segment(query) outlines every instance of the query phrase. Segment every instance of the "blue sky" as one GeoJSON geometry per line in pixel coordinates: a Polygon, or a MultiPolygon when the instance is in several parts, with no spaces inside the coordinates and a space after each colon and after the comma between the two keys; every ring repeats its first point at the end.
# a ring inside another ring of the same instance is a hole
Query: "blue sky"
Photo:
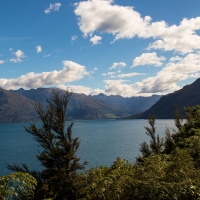
{"type": "Polygon", "coordinates": [[[200,4],[199,0],[190,1],[186,0],[155,0],[151,1],[141,0],[99,0],[77,1],[73,0],[63,1],[42,0],[38,1],[17,0],[1,1],[0,12],[0,87],[7,89],[15,89],[22,88],[26,89],[42,87],[57,87],[74,91],[78,93],[93,94],[104,93],[108,95],[137,96],[149,96],[153,94],[164,94],[176,91],[200,77],[200,4]]]}

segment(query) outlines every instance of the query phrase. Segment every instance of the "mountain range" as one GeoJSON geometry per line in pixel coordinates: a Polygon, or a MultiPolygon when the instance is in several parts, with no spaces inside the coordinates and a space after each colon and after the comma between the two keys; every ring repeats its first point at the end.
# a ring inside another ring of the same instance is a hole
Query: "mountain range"
{"type": "Polygon", "coordinates": [[[153,95],[149,97],[141,97],[143,96],[135,97],[123,97],[119,95],[112,95],[108,96],[102,93],[97,95],[92,96],[88,96],[93,99],[98,99],[111,104],[118,106],[123,106],[127,108],[131,111],[132,114],[136,113],[140,113],[143,112],[148,109],[158,101],[161,97],[160,95],[153,95]]]}
{"type": "MultiPolygon", "coordinates": [[[[133,98],[124,98],[120,96],[111,96],[111,97],[104,95],[104,100],[101,99],[102,95],[90,96],[83,94],[79,94],[73,93],[69,102],[67,112],[66,118],[69,120],[82,120],[95,119],[118,118],[122,118],[130,116],[130,115],[144,110],[144,108],[138,110],[138,108],[134,109],[134,107],[138,107],[138,104],[134,102],[134,96],[133,98]],[[133,101],[131,106],[131,100],[133,101]],[[120,105],[120,101],[122,102],[120,105]]],[[[22,89],[8,91],[0,87],[0,123],[15,123],[19,122],[40,121],[34,109],[35,101],[40,101],[44,106],[46,103],[46,99],[51,95],[52,88],[42,88],[26,90],[22,89]]],[[[146,106],[148,108],[158,100],[161,96],[145,98],[144,103],[146,106]]],[[[135,97],[137,99],[139,97],[135,97]]]]}
{"type": "Polygon", "coordinates": [[[174,111],[174,106],[177,105],[179,109],[182,116],[183,117],[185,117],[184,107],[190,106],[195,106],[199,104],[200,104],[200,78],[196,80],[196,81],[189,85],[184,86],[183,88],[179,90],[172,93],[170,93],[161,97],[153,106],[144,112],[136,115],[132,115],[132,116],[128,118],[133,119],[146,119],[152,114],[153,114],[159,119],[173,119],[175,114],[174,111]]]}
{"type": "MultiPolygon", "coordinates": [[[[80,120],[97,119],[118,118],[141,119],[147,119],[149,115],[154,114],[157,118],[162,119],[174,119],[174,105],[178,106],[182,115],[184,116],[183,106],[194,106],[200,103],[200,78],[193,83],[185,86],[181,89],[172,93],[162,96],[157,95],[153,95],[150,97],[135,97],[125,98],[121,96],[115,95],[107,96],[103,94],[92,96],[88,96],[84,94],[79,94],[73,93],[69,102],[68,107],[66,118],[69,120],[80,120]]],[[[0,123],[13,123],[24,122],[39,121],[37,114],[34,109],[35,101],[40,101],[45,107],[46,101],[50,94],[51,94],[52,88],[42,88],[27,90],[22,89],[16,90],[10,90],[10,91],[0,88],[0,123]]]]}
{"type": "Polygon", "coordinates": [[[38,121],[39,119],[35,111],[34,110],[34,101],[31,100],[25,97],[0,88],[0,123],[16,123],[28,121],[38,121]]]}

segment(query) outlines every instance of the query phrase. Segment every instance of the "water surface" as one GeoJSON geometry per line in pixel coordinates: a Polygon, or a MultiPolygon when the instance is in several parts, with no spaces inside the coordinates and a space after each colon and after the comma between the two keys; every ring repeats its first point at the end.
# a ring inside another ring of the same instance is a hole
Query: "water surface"
{"type": "MultiPolygon", "coordinates": [[[[73,137],[79,137],[80,141],[80,146],[77,155],[83,161],[88,161],[88,165],[87,168],[92,167],[96,167],[102,165],[110,166],[112,163],[118,157],[129,160],[130,162],[134,162],[139,153],[140,144],[144,141],[149,141],[149,137],[145,133],[144,126],[148,126],[147,120],[89,120],[87,121],[76,121],[72,129],[73,131],[73,137]]],[[[41,169],[41,166],[36,157],[39,149],[38,144],[34,141],[33,136],[28,133],[24,130],[24,126],[29,126],[29,122],[25,124],[0,124],[0,139],[1,143],[0,148],[0,175],[4,175],[10,172],[6,167],[6,163],[12,164],[15,163],[20,164],[25,163],[32,169],[41,169]]],[[[164,136],[166,126],[167,127],[174,128],[174,120],[156,120],[157,134],[164,136]]],[[[66,126],[70,123],[66,122],[66,126]]],[[[38,124],[38,126],[42,124],[38,124]]]]}

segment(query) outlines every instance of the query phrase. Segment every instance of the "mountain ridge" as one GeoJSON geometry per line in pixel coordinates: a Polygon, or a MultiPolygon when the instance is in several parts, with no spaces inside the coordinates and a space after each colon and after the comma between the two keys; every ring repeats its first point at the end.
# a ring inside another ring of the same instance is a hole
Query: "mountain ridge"
{"type": "MultiPolygon", "coordinates": [[[[66,119],[69,120],[84,120],[99,119],[122,118],[127,117],[133,114],[133,109],[135,114],[138,110],[134,111],[134,107],[138,107],[137,104],[132,103],[132,107],[128,106],[132,102],[126,103],[122,103],[124,102],[132,100],[134,99],[128,98],[126,99],[118,95],[117,102],[113,100],[117,98],[114,96],[110,96],[112,97],[107,96],[107,98],[111,98],[111,100],[106,102],[101,99],[96,98],[82,94],[73,93],[68,104],[66,119]]],[[[41,88],[35,89],[25,90],[21,88],[17,90],[11,90],[9,91],[2,88],[0,98],[0,123],[13,123],[26,122],[39,121],[37,114],[34,109],[35,101],[40,102],[44,105],[46,104],[46,100],[51,94],[53,88],[41,88]]],[[[156,99],[154,99],[155,104],[156,99]]]]}
{"type": "Polygon", "coordinates": [[[172,93],[170,93],[161,97],[153,106],[144,112],[138,115],[133,115],[128,118],[133,119],[146,119],[152,114],[153,114],[159,119],[174,119],[175,114],[174,111],[174,106],[177,105],[179,109],[182,116],[185,117],[185,113],[183,107],[191,106],[195,106],[200,103],[200,78],[196,79],[192,84],[186,85],[181,89],[172,93]]]}
{"type": "Polygon", "coordinates": [[[112,95],[108,96],[104,94],[100,93],[101,94],[91,96],[90,94],[90,97],[96,99],[100,99],[108,103],[110,103],[114,105],[120,105],[125,107],[129,109],[132,113],[133,114],[139,113],[144,111],[151,107],[156,102],[160,99],[161,96],[159,95],[153,95],[149,97],[144,97],[140,96],[136,97],[135,96],[131,97],[123,97],[119,95],[112,95]]]}
{"type": "Polygon", "coordinates": [[[0,88],[0,123],[15,123],[31,121],[38,121],[39,119],[35,111],[34,110],[34,102],[27,98],[22,96],[3,89],[4,88],[0,88]],[[11,109],[14,107],[15,107],[15,109],[11,109]],[[23,106],[26,105],[25,107],[23,106]]]}

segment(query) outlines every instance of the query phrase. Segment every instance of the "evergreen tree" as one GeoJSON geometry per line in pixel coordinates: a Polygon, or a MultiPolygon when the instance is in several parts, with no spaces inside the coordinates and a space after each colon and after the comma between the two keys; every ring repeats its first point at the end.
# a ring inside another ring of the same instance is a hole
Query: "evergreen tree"
{"type": "Polygon", "coordinates": [[[73,187],[73,181],[77,175],[77,170],[82,170],[87,163],[85,162],[82,164],[79,163],[80,159],[76,157],[76,152],[79,147],[79,142],[78,138],[72,138],[72,129],[73,124],[72,122],[65,131],[65,117],[67,106],[71,96],[71,93],[63,91],[57,90],[53,90],[50,97],[46,100],[48,105],[44,108],[39,102],[35,104],[35,109],[39,116],[42,122],[42,127],[37,127],[35,123],[31,123],[29,127],[25,127],[26,131],[34,136],[35,141],[37,141],[42,148],[42,150],[37,156],[37,158],[41,163],[44,168],[41,172],[29,171],[27,166],[20,167],[16,165],[8,165],[7,167],[12,170],[16,171],[20,171],[27,172],[31,174],[36,178],[38,182],[38,186],[36,190],[35,199],[42,199],[46,198],[59,199],[69,199],[71,200],[76,199],[75,194],[73,187]]]}
{"type": "Polygon", "coordinates": [[[142,156],[138,156],[137,159],[138,162],[142,162],[144,158],[150,156],[152,154],[160,154],[162,152],[163,144],[163,138],[159,138],[161,137],[158,135],[156,137],[156,130],[155,123],[156,117],[154,115],[150,115],[148,121],[150,127],[144,127],[146,130],[146,134],[151,138],[149,144],[148,144],[145,142],[144,142],[139,146],[141,146],[140,151],[142,154],[142,156]]]}

